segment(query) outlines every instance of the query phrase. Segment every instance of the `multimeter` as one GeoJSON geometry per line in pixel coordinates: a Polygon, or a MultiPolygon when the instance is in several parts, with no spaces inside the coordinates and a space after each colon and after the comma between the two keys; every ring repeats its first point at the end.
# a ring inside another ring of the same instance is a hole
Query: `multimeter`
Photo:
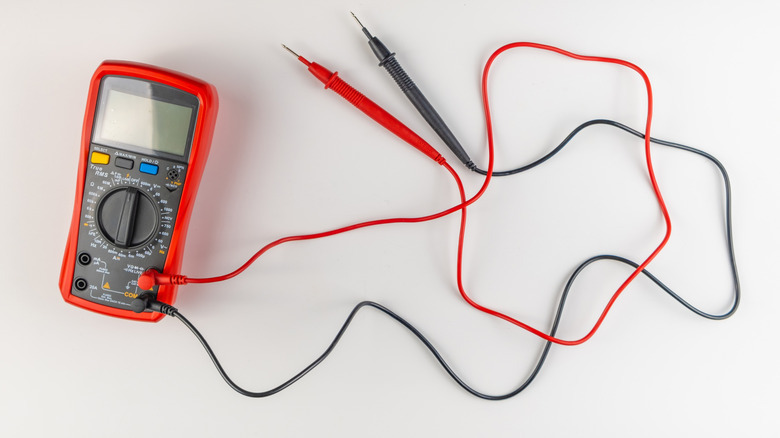
{"type": "Polygon", "coordinates": [[[181,73],[149,65],[123,61],[105,61],[98,67],[91,80],[83,126],[74,209],[59,284],[62,295],[67,302],[103,314],[141,321],[158,321],[165,315],[157,312],[134,313],[130,304],[142,294],[149,294],[158,301],[174,304],[177,285],[160,285],[144,291],[138,284],[138,277],[148,269],[179,273],[190,215],[212,140],[218,107],[216,88],[206,82],[181,73]]]}

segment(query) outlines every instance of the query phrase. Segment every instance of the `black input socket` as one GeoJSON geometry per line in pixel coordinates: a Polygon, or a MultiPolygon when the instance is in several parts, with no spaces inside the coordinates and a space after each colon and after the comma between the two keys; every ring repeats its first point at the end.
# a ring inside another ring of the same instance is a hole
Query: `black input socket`
{"type": "Polygon", "coordinates": [[[90,264],[92,259],[90,255],[85,252],[83,252],[78,255],[78,261],[81,265],[86,266],[90,264]]]}

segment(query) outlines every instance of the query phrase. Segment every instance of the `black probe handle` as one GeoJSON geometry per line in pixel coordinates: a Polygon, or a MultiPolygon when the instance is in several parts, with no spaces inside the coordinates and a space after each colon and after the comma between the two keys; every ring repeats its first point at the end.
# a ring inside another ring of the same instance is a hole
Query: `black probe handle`
{"type": "Polygon", "coordinates": [[[392,77],[399,87],[427,122],[462,163],[468,166],[472,161],[457,139],[439,115],[413,81],[407,74],[392,54],[390,54],[380,63],[392,77]]]}

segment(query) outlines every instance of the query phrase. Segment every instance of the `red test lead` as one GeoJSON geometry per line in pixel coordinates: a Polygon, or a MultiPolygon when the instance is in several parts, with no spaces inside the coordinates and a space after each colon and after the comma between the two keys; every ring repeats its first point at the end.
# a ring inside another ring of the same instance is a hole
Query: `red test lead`
{"type": "Polygon", "coordinates": [[[361,228],[393,223],[414,223],[434,220],[460,210],[465,216],[465,207],[476,201],[487,188],[487,184],[473,197],[467,202],[462,184],[456,172],[434,148],[400,121],[338,77],[338,73],[330,71],[318,64],[307,60],[283,44],[281,46],[308,67],[309,72],[324,84],[326,89],[331,89],[382,126],[445,168],[453,177],[458,185],[462,203],[435,214],[413,218],[396,218],[368,221],[321,233],[285,237],[272,242],[261,249],[243,265],[231,273],[217,277],[201,278],[192,278],[178,274],[162,273],[152,267],[139,276],[137,283],[140,289],[149,290],[158,285],[185,285],[189,283],[207,283],[227,280],[241,273],[263,254],[270,249],[286,242],[315,239],[334,235],[361,228]]]}
{"type": "Polygon", "coordinates": [[[295,56],[300,61],[307,66],[309,72],[325,85],[325,89],[331,89],[375,121],[397,136],[417,149],[441,165],[446,161],[434,148],[405,125],[378,105],[353,88],[339,77],[337,72],[332,72],[317,63],[309,61],[283,44],[283,48],[295,56]]]}
{"type": "Polygon", "coordinates": [[[549,342],[564,345],[579,345],[590,339],[600,327],[616,301],[626,288],[649,264],[668,242],[671,231],[671,221],[656,181],[650,153],[650,131],[653,105],[652,90],[649,79],[645,73],[635,65],[620,59],[579,55],[551,46],[526,42],[518,42],[505,45],[494,52],[485,65],[482,77],[482,96],[487,130],[488,162],[486,177],[477,193],[467,199],[461,179],[451,166],[427,143],[390,115],[328,70],[299,56],[286,47],[292,53],[321,81],[382,125],[442,165],[451,175],[457,184],[461,203],[434,214],[410,218],[393,218],[367,221],[319,233],[291,236],[278,239],[263,247],[241,266],[230,273],[214,277],[193,278],[177,274],[163,274],[151,268],[139,277],[138,284],[143,289],[157,285],[182,285],[190,283],[209,283],[229,280],[244,271],[267,251],[286,242],[310,240],[331,236],[358,229],[393,223],[418,223],[433,220],[460,211],[461,215],[457,254],[457,285],[462,298],[476,309],[509,322],[549,342]],[[555,336],[555,330],[548,334],[504,313],[483,306],[476,302],[467,294],[463,280],[463,252],[465,237],[466,210],[486,192],[492,178],[495,159],[493,129],[488,96],[488,78],[491,67],[498,56],[507,50],[523,47],[552,51],[578,60],[616,64],[634,70],[641,76],[647,91],[647,114],[645,132],[645,154],[648,173],[662,213],[666,223],[666,233],[658,247],[640,264],[632,265],[636,268],[614,293],[591,329],[587,334],[577,340],[565,340],[555,336]]]}

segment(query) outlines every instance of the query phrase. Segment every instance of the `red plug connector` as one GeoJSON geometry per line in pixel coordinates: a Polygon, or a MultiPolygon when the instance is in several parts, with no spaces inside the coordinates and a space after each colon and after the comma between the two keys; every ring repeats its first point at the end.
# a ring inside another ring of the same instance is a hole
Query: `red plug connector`
{"type": "Polygon", "coordinates": [[[176,275],[164,274],[154,269],[149,269],[140,275],[137,281],[138,287],[143,290],[150,290],[157,285],[183,285],[188,283],[186,276],[180,275],[176,275]]]}
{"type": "Polygon", "coordinates": [[[296,53],[286,46],[281,46],[294,55],[300,61],[308,67],[309,72],[325,85],[325,89],[331,89],[375,121],[438,163],[443,164],[445,160],[434,148],[405,125],[375,103],[356,90],[340,78],[337,72],[332,72],[317,63],[311,62],[296,53]]]}

